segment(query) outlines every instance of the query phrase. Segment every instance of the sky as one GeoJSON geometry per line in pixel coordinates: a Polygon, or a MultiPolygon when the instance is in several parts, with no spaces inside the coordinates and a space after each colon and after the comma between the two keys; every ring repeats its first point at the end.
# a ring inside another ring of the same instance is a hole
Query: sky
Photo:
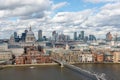
{"type": "Polygon", "coordinates": [[[69,35],[73,36],[73,32],[75,32],[75,31],[79,33],[83,30],[85,31],[85,35],[93,34],[94,35],[98,38],[103,38],[107,32],[111,32],[114,36],[117,33],[120,37],[120,0],[0,0],[0,39],[9,39],[12,34],[16,31],[19,35],[31,26],[34,33],[37,38],[37,33],[40,28],[43,32],[43,36],[44,35],[48,37],[51,36],[51,32],[55,30],[59,33],[69,34],[69,35]]]}

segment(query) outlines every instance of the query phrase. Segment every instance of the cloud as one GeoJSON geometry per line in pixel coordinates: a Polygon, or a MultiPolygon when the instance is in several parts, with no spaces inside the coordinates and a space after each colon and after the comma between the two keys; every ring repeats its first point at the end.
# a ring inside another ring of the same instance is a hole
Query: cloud
{"type": "Polygon", "coordinates": [[[58,9],[70,3],[66,2],[60,2],[62,3],[55,4],[52,6],[52,10],[58,9]]]}
{"type": "Polygon", "coordinates": [[[96,3],[100,3],[103,2],[101,3],[112,2],[120,2],[120,0],[82,0],[86,2],[96,3]]]}
{"type": "MultiPolygon", "coordinates": [[[[110,31],[111,32],[114,34],[115,34],[117,30],[118,34],[120,30],[119,25],[120,27],[120,7],[119,9],[120,2],[111,3],[107,3],[103,6],[99,8],[94,9],[85,9],[81,11],[73,12],[57,12],[55,15],[51,14],[55,12],[53,11],[56,10],[68,4],[68,2],[63,2],[55,4],[54,3],[54,2],[47,0],[36,0],[36,2],[33,0],[27,0],[23,1],[19,0],[12,0],[11,4],[9,1],[10,0],[4,0],[4,6],[0,7],[0,38],[8,38],[12,35],[14,31],[18,32],[18,34],[21,34],[26,29],[28,29],[31,24],[33,31],[37,38],[37,32],[39,29],[43,30],[43,35],[50,36],[51,36],[51,32],[55,30],[58,32],[63,32],[72,36],[73,36],[73,32],[77,31],[79,33],[83,30],[85,31],[85,35],[93,34],[98,37],[102,36],[101,35],[105,37],[105,34],[110,31]],[[7,19],[9,18],[13,18],[13,20],[7,19]],[[17,17],[17,20],[14,20],[15,17],[17,17]],[[17,7],[12,7],[15,6],[17,7]]],[[[1,2],[0,4],[3,5],[1,2]]]]}
{"type": "Polygon", "coordinates": [[[70,24],[68,23],[77,24],[81,23],[85,20],[84,19],[88,18],[86,17],[90,15],[92,11],[89,9],[86,10],[78,12],[59,12],[53,17],[52,22],[59,23],[63,23],[70,24]]]}
{"type": "Polygon", "coordinates": [[[4,18],[11,17],[16,17],[23,18],[23,19],[27,18],[27,19],[32,17],[35,18],[39,18],[44,17],[45,13],[45,11],[49,11],[51,9],[52,1],[48,0],[35,0],[37,1],[31,0],[0,0],[0,16],[1,14],[0,18],[6,17],[4,18]]]}

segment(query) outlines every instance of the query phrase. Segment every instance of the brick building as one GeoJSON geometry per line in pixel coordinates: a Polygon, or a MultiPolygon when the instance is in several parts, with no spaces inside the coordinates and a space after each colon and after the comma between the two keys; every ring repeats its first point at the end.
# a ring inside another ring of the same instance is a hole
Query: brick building
{"type": "Polygon", "coordinates": [[[51,63],[51,59],[50,55],[45,54],[42,47],[38,46],[39,47],[32,46],[28,46],[24,48],[24,54],[23,54],[20,56],[16,57],[16,64],[33,64],[46,63],[51,63]]]}

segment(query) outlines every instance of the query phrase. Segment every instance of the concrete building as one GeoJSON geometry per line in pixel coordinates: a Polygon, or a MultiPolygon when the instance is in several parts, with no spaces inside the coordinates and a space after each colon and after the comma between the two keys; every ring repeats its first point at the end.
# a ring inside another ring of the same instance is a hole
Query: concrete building
{"type": "Polygon", "coordinates": [[[6,43],[0,43],[0,51],[3,51],[8,50],[8,44],[6,43]]]}
{"type": "Polygon", "coordinates": [[[96,61],[94,62],[99,62],[100,63],[104,61],[104,57],[103,54],[97,54],[96,57],[96,61]]]}
{"type": "Polygon", "coordinates": [[[9,49],[12,53],[12,54],[16,56],[16,57],[22,55],[24,52],[24,48],[19,48],[15,47],[17,48],[9,48],[9,49]]]}
{"type": "Polygon", "coordinates": [[[113,53],[110,51],[104,51],[104,62],[113,62],[113,53]]]}
{"type": "Polygon", "coordinates": [[[113,62],[116,63],[120,63],[120,51],[114,51],[113,54],[113,62]]]}
{"type": "Polygon", "coordinates": [[[7,61],[11,59],[12,59],[12,52],[10,51],[0,51],[0,60],[4,60],[7,61]]]}
{"type": "Polygon", "coordinates": [[[12,53],[9,49],[8,51],[8,45],[5,43],[0,43],[0,60],[8,60],[12,58],[12,53]]]}

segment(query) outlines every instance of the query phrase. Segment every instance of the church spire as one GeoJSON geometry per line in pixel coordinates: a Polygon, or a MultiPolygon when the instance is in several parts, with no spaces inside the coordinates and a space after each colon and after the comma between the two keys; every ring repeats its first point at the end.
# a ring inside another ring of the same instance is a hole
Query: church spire
{"type": "Polygon", "coordinates": [[[29,31],[31,31],[31,24],[30,27],[29,31]]]}

